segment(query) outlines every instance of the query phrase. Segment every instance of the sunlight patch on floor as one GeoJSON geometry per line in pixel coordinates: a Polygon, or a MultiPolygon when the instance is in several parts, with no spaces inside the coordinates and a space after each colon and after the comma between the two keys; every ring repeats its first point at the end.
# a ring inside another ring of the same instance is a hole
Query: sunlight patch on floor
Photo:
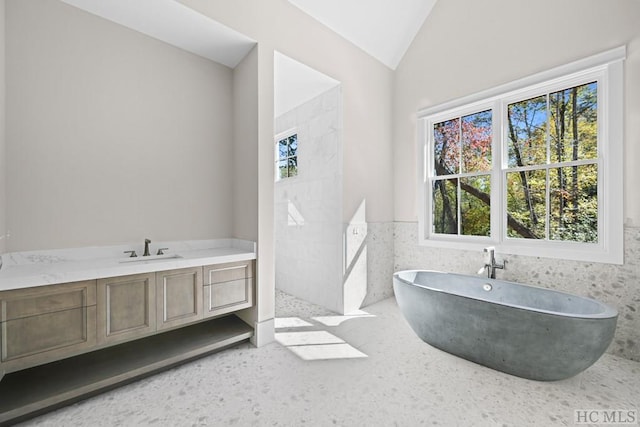
{"type": "Polygon", "coordinates": [[[322,344],[335,344],[344,343],[344,341],[338,337],[326,331],[308,331],[306,332],[284,332],[275,334],[277,342],[285,346],[319,345],[322,344]]]}
{"type": "Polygon", "coordinates": [[[304,327],[313,326],[312,324],[301,319],[297,317],[285,317],[281,318],[275,317],[275,329],[291,328],[304,327]]]}
{"type": "MultiPolygon", "coordinates": [[[[276,341],[291,351],[303,360],[322,360],[341,359],[365,358],[369,357],[337,336],[325,330],[320,330],[288,331],[275,332],[275,337],[276,341]]],[[[365,313],[354,316],[324,316],[312,319],[320,323],[315,325],[298,317],[276,318],[275,323],[276,330],[300,328],[336,326],[346,320],[356,317],[376,317],[365,313]]]]}
{"type": "Polygon", "coordinates": [[[315,345],[293,346],[287,348],[304,360],[321,360],[340,359],[363,358],[367,358],[368,356],[347,343],[341,344],[315,345]]]}
{"type": "Polygon", "coordinates": [[[321,323],[327,326],[338,326],[342,323],[348,320],[361,318],[372,317],[376,316],[361,310],[358,310],[345,315],[327,316],[322,316],[312,317],[313,320],[321,323]]]}

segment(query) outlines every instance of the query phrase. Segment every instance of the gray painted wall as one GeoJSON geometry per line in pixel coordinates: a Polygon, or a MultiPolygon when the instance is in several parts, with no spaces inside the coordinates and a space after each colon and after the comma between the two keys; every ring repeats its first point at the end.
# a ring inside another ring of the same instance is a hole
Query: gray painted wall
{"type": "Polygon", "coordinates": [[[393,72],[388,68],[315,20],[287,1],[277,0],[252,1],[248,10],[248,3],[223,0],[178,0],[182,3],[258,41],[258,175],[258,270],[261,320],[273,317],[275,279],[274,238],[274,117],[274,51],[278,51],[319,71],[341,82],[343,93],[344,130],[343,135],[344,152],[343,202],[342,221],[349,221],[365,199],[367,206],[367,221],[389,222],[393,220],[392,187],[392,161],[393,155],[391,133],[393,72]],[[368,173],[375,170],[375,176],[368,173]]]}
{"type": "Polygon", "coordinates": [[[258,201],[257,193],[258,179],[258,78],[258,50],[256,46],[236,67],[233,71],[233,180],[232,184],[233,192],[233,233],[234,237],[256,241],[258,236],[258,225],[257,221],[258,201]]]}
{"type": "Polygon", "coordinates": [[[5,182],[6,178],[5,174],[6,166],[6,140],[5,103],[6,97],[5,85],[6,81],[5,76],[5,0],[0,0],[0,254],[5,252],[6,244],[6,186],[5,182]]]}
{"type": "Polygon", "coordinates": [[[139,241],[148,236],[152,240],[177,240],[225,237],[233,235],[232,162],[232,70],[57,1],[37,0],[8,0],[6,7],[6,138],[7,166],[6,225],[11,234],[6,247],[8,251],[100,245],[139,241]]]}

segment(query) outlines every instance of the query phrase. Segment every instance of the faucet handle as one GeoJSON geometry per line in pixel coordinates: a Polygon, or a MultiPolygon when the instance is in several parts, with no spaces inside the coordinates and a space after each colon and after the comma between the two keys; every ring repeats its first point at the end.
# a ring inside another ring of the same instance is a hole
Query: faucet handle
{"type": "Polygon", "coordinates": [[[164,252],[163,251],[170,249],[168,248],[159,248],[156,255],[164,255],[164,252]]]}
{"type": "Polygon", "coordinates": [[[124,253],[130,253],[130,256],[128,257],[137,257],[137,255],[135,251],[136,250],[133,250],[129,251],[124,251],[124,253]]]}

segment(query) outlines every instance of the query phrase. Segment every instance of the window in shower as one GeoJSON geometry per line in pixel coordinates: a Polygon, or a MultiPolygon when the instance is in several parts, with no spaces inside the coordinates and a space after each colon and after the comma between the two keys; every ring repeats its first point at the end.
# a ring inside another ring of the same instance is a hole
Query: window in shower
{"type": "Polygon", "coordinates": [[[298,135],[296,130],[291,130],[276,136],[276,180],[297,176],[298,174],[298,135]]]}
{"type": "Polygon", "coordinates": [[[492,245],[507,253],[618,263],[622,262],[622,68],[624,49],[607,52],[605,57],[618,59],[603,61],[595,56],[584,62],[601,62],[594,66],[581,68],[574,64],[539,75],[467,99],[423,112],[420,123],[423,157],[421,161],[420,242],[425,245],[469,249],[492,245]]]}

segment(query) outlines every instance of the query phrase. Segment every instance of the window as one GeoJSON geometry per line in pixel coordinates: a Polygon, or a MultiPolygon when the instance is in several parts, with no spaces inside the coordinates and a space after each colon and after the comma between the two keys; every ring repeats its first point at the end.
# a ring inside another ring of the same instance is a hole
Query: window
{"type": "Polygon", "coordinates": [[[594,81],[507,104],[507,135],[506,196],[507,237],[598,243],[598,199],[597,194],[599,154],[598,149],[598,82],[594,81]]]}
{"type": "Polygon", "coordinates": [[[432,224],[434,233],[483,236],[490,236],[490,199],[492,159],[491,154],[492,130],[492,113],[490,109],[433,124],[433,134],[432,155],[434,160],[432,184],[432,224]]]}
{"type": "Polygon", "coordinates": [[[423,147],[420,180],[420,243],[427,245],[470,249],[490,244],[507,253],[618,263],[623,262],[622,195],[622,66],[624,47],[476,95],[421,112],[421,139],[423,147]]]}
{"type": "Polygon", "coordinates": [[[279,135],[276,138],[276,180],[296,176],[298,175],[298,138],[297,131],[289,131],[279,135]]]}

